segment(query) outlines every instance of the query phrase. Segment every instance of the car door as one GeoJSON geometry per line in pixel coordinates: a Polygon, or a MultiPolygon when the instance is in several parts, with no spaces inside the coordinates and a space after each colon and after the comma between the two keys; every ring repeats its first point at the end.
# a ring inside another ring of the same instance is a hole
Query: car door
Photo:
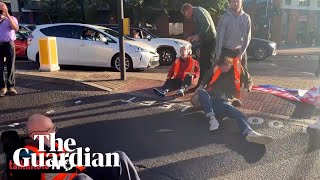
{"type": "Polygon", "coordinates": [[[53,26],[42,29],[40,31],[47,36],[56,37],[57,43],[58,60],[59,64],[70,65],[77,65],[78,59],[78,48],[80,44],[81,40],[79,38],[80,36],[77,31],[77,26],[71,25],[60,25],[56,26],[53,26]]]}
{"type": "Polygon", "coordinates": [[[16,56],[19,57],[26,57],[27,42],[27,38],[24,36],[18,31],[17,33],[16,31],[16,40],[14,41],[16,52],[16,56]]]}
{"type": "Polygon", "coordinates": [[[86,39],[86,38],[82,36],[81,38],[81,42],[79,48],[79,64],[89,66],[111,67],[111,60],[114,54],[118,52],[118,46],[117,42],[106,34],[101,32],[96,29],[89,28],[83,26],[82,29],[82,34],[86,34],[84,33],[89,30],[93,33],[93,39],[86,39]]]}

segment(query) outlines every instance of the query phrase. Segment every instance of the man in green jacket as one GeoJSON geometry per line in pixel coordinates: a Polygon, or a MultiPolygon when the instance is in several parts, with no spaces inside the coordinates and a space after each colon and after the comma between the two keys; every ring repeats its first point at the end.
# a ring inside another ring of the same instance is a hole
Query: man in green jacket
{"type": "Polygon", "coordinates": [[[200,66],[200,74],[199,81],[195,89],[199,87],[200,83],[204,76],[211,66],[214,60],[215,56],[214,49],[215,51],[216,31],[215,26],[210,14],[207,10],[201,7],[193,7],[191,4],[187,3],[182,6],[181,11],[181,12],[187,19],[192,20],[195,25],[196,29],[196,35],[191,36],[186,39],[190,42],[199,41],[200,43],[200,58],[199,62],[200,66]]]}

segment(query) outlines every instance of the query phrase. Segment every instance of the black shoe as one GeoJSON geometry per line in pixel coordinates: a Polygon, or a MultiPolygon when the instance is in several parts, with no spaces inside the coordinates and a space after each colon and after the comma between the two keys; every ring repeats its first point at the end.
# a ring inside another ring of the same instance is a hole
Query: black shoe
{"type": "Polygon", "coordinates": [[[237,107],[239,107],[243,105],[241,101],[242,100],[236,99],[232,102],[232,106],[237,107]]]}
{"type": "Polygon", "coordinates": [[[157,96],[161,97],[165,97],[165,93],[166,95],[165,91],[154,88],[153,91],[157,96]]]}

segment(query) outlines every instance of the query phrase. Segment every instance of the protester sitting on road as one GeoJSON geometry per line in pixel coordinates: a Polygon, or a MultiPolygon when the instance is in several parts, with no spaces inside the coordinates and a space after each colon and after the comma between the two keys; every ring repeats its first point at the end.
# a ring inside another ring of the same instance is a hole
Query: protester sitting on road
{"type": "MultiPolygon", "coordinates": [[[[205,91],[204,87],[207,83],[202,82],[196,92],[197,93],[199,102],[203,109],[205,113],[207,118],[209,118],[209,130],[212,131],[218,129],[219,123],[215,116],[223,118],[227,117],[236,120],[241,130],[247,141],[255,143],[263,144],[267,144],[273,141],[272,137],[260,134],[252,130],[246,120],[247,120],[246,116],[240,111],[232,105],[229,100],[233,97],[236,92],[235,84],[234,79],[234,75],[231,70],[233,65],[233,59],[228,57],[220,59],[217,63],[217,66],[214,66],[211,70],[213,74],[212,78],[213,82],[207,86],[205,91]],[[221,74],[217,76],[217,72],[221,72],[221,74]]],[[[243,79],[243,72],[240,77],[243,79]]]]}
{"type": "MultiPolygon", "coordinates": [[[[119,154],[120,162],[120,167],[112,167],[108,168],[102,167],[77,167],[77,173],[84,173],[90,177],[95,180],[98,179],[112,179],[135,180],[140,180],[137,172],[132,162],[124,152],[118,151],[116,152],[119,154]]],[[[56,126],[52,122],[52,121],[49,117],[39,114],[35,114],[30,116],[26,125],[27,128],[28,138],[22,140],[24,141],[24,148],[29,149],[30,154],[37,153],[39,148],[39,144],[38,139],[33,140],[36,135],[48,135],[51,133],[55,133],[57,130],[56,126]]],[[[50,175],[55,176],[51,178],[70,179],[72,179],[78,175],[75,173],[61,173],[50,175]]],[[[46,149],[49,153],[50,139],[45,139],[46,149]]],[[[42,172],[40,177],[39,175],[38,178],[31,178],[36,180],[38,179],[41,180],[45,179],[46,175],[42,172]]],[[[26,179],[25,177],[20,179],[26,179]]]]}
{"type": "Polygon", "coordinates": [[[181,54],[180,58],[176,59],[174,63],[171,67],[167,77],[167,79],[161,90],[154,88],[153,91],[155,94],[161,97],[165,97],[166,94],[170,91],[175,90],[179,90],[175,93],[180,96],[184,96],[185,90],[194,82],[198,79],[200,72],[199,65],[197,61],[192,58],[191,54],[192,54],[190,46],[186,45],[187,46],[183,46],[180,50],[180,54],[181,54]]]}
{"type": "MultiPolygon", "coordinates": [[[[227,83],[226,84],[222,83],[220,84],[223,86],[227,86],[222,88],[227,92],[227,97],[232,104],[237,107],[242,105],[240,94],[241,86],[242,82],[247,81],[248,81],[246,74],[246,69],[242,67],[241,63],[238,59],[229,57],[228,56],[224,56],[219,58],[221,59],[211,67],[211,68],[206,74],[202,81],[199,83],[202,87],[206,85],[211,86],[218,80],[221,81],[225,79],[230,82],[234,82],[233,84],[233,88],[229,88],[227,87],[231,85],[227,83]],[[224,73],[221,72],[226,72],[224,73]]],[[[250,92],[252,87],[248,88],[248,92],[250,92]]]]}

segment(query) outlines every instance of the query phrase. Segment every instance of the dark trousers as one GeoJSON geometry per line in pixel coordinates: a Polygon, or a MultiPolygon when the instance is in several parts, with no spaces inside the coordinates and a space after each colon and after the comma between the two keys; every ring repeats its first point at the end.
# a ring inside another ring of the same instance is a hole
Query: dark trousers
{"type": "MultiPolygon", "coordinates": [[[[109,168],[101,167],[87,167],[85,171],[83,173],[87,175],[93,179],[94,180],[140,180],[140,178],[133,164],[129,158],[124,152],[118,151],[117,152],[120,157],[120,167],[107,167],[109,168]]],[[[77,180],[86,179],[81,175],[73,179],[77,180]]]]}
{"type": "Polygon", "coordinates": [[[15,86],[15,63],[16,55],[14,42],[0,42],[0,89],[5,87],[10,88],[15,86]],[[7,77],[5,77],[5,73],[4,68],[5,64],[7,68],[7,77]],[[6,58],[6,62],[4,62],[4,58],[6,58]]]}
{"type": "Polygon", "coordinates": [[[211,67],[212,63],[214,62],[215,56],[215,39],[210,40],[212,41],[208,41],[200,43],[200,57],[199,61],[200,69],[200,75],[198,83],[196,87],[198,87],[200,84],[205,75],[211,67]]]}
{"type": "Polygon", "coordinates": [[[191,75],[187,75],[184,79],[185,80],[179,79],[168,79],[164,84],[162,88],[164,89],[162,90],[170,90],[168,91],[176,90],[180,88],[187,89],[190,85],[191,87],[192,81],[192,77],[191,75]]]}
{"type": "MultiPolygon", "coordinates": [[[[245,51],[244,55],[241,60],[241,63],[244,69],[245,82],[243,83],[248,84],[252,83],[252,79],[248,71],[247,63],[248,57],[246,52],[245,51]]],[[[225,48],[222,48],[221,55],[222,58],[226,56],[233,58],[237,57],[240,53],[240,50],[233,50],[225,48]]]]}

